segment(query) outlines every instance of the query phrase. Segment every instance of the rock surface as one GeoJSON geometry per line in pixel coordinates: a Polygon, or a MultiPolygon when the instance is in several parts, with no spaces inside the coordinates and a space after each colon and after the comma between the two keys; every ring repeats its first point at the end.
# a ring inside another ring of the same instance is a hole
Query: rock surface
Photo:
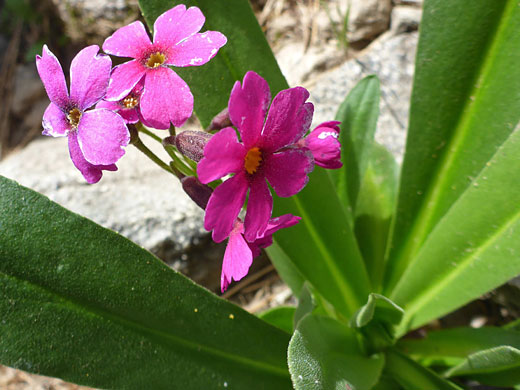
{"type": "Polygon", "coordinates": [[[86,42],[94,44],[99,44],[114,31],[118,28],[123,26],[136,20],[139,15],[138,0],[52,0],[57,9],[61,19],[64,24],[67,36],[74,41],[86,42]]]}
{"type": "Polygon", "coordinates": [[[356,42],[371,39],[387,30],[390,22],[390,17],[392,6],[392,0],[350,0],[349,21],[349,31],[348,38],[350,42],[356,42]]]}
{"type": "Polygon", "coordinates": [[[418,7],[413,7],[401,5],[397,5],[393,7],[391,15],[391,24],[390,29],[394,34],[398,34],[403,33],[414,31],[418,29],[422,15],[422,9],[418,7]]]}
{"type": "MultiPolygon", "coordinates": [[[[106,172],[100,182],[94,185],[87,184],[79,172],[72,164],[69,157],[66,138],[55,139],[43,137],[19,152],[9,157],[0,164],[0,174],[15,180],[21,184],[45,194],[52,200],[75,212],[87,217],[106,227],[117,231],[128,238],[151,251],[167,262],[182,270],[186,251],[206,236],[203,226],[203,211],[196,206],[183,191],[177,179],[159,168],[133,147],[129,146],[127,152],[118,165],[119,172],[106,172]]],[[[163,152],[159,144],[155,153],[163,152]]]]}
{"type": "Polygon", "coordinates": [[[406,131],[408,119],[409,105],[414,68],[414,63],[418,34],[414,33],[395,35],[391,33],[386,34],[374,42],[358,57],[346,62],[338,68],[325,73],[310,84],[311,101],[315,104],[314,126],[322,122],[333,119],[337,109],[348,93],[362,78],[370,74],[376,74],[381,81],[381,87],[382,95],[376,140],[389,148],[400,161],[404,150],[406,131]]]}

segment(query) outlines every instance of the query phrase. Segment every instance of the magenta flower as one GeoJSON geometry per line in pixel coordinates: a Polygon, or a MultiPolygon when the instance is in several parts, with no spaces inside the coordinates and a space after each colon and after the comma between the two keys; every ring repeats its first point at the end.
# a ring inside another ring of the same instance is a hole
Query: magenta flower
{"type": "Polygon", "coordinates": [[[339,125],[342,122],[334,121],[329,121],[319,125],[305,138],[299,141],[298,145],[306,147],[312,152],[316,165],[329,169],[337,169],[342,167],[341,156],[341,145],[338,139],[340,130],[339,125]]]}
{"type": "Polygon", "coordinates": [[[187,8],[183,5],[178,5],[158,17],[154,24],[154,33],[153,44],[150,40],[142,23],[138,21],[119,29],[103,43],[103,49],[106,53],[121,57],[129,57],[134,59],[114,68],[105,100],[118,101],[127,96],[137,83],[144,78],[144,88],[141,98],[140,109],[145,120],[155,128],[168,129],[171,123],[175,126],[180,126],[191,116],[193,108],[193,97],[188,86],[168,65],[180,67],[203,65],[215,56],[220,48],[227,42],[226,37],[219,32],[209,31],[198,33],[206,20],[198,7],[187,8]]]}
{"type": "Polygon", "coordinates": [[[247,274],[254,258],[260,255],[260,248],[265,248],[272,245],[272,235],[278,230],[292,226],[298,223],[301,218],[290,214],[285,215],[269,220],[265,231],[263,237],[259,238],[252,242],[247,242],[243,236],[244,230],[244,225],[240,219],[236,219],[229,237],[224,256],[221,275],[221,292],[226,291],[232,280],[239,281],[247,274]]]}
{"type": "Polygon", "coordinates": [[[88,183],[97,183],[102,176],[102,170],[118,170],[114,164],[125,154],[124,146],[128,145],[130,138],[128,130],[123,119],[114,112],[104,109],[97,109],[87,110],[104,97],[109,81],[112,62],[109,57],[98,53],[100,48],[95,45],[84,48],[72,60],[70,71],[70,96],[67,90],[64,73],[58,60],[45,44],[41,56],[36,56],[37,69],[51,102],[44,114],[42,123],[44,130],[42,134],[55,137],[68,136],[69,152],[73,163],[82,174],[88,183]]]}
{"type": "Polygon", "coordinates": [[[127,123],[133,124],[140,121],[147,126],[148,126],[140,111],[140,100],[144,84],[141,80],[132,90],[131,92],[119,101],[113,101],[101,100],[96,106],[96,108],[104,108],[115,112],[121,116],[125,121],[127,123]]]}
{"type": "Polygon", "coordinates": [[[210,139],[204,149],[204,158],[199,162],[197,170],[200,181],[205,184],[231,173],[236,174],[217,187],[211,196],[206,209],[204,225],[207,230],[213,230],[213,241],[220,242],[229,236],[244,202],[249,188],[249,199],[244,223],[245,237],[250,243],[263,236],[267,228],[272,211],[272,198],[267,182],[269,182],[278,196],[289,197],[299,192],[308,182],[308,174],[313,168],[313,158],[308,149],[291,147],[300,140],[310,126],[313,113],[313,104],[305,102],[309,95],[306,89],[299,87],[283,90],[274,98],[264,123],[270,100],[270,92],[267,82],[256,73],[251,71],[245,74],[242,85],[237,81],[232,90],[228,105],[231,122],[239,129],[242,142],[238,142],[235,130],[230,127],[222,129],[210,139]]]}

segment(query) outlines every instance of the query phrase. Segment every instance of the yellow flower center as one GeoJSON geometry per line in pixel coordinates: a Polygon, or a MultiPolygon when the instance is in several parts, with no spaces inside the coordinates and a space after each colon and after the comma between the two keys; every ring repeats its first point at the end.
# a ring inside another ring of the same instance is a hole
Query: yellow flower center
{"type": "Polygon", "coordinates": [[[246,170],[249,174],[254,174],[257,170],[262,160],[262,153],[258,147],[252,147],[247,153],[245,157],[245,161],[244,166],[246,170]]]}
{"type": "Polygon", "coordinates": [[[82,116],[82,112],[77,108],[72,108],[67,115],[67,119],[69,122],[69,123],[73,128],[77,128],[78,125],[81,117],[82,116]]]}
{"type": "Polygon", "coordinates": [[[123,107],[127,109],[131,109],[135,108],[138,104],[139,102],[137,97],[130,95],[129,95],[123,99],[122,103],[123,107]]]}
{"type": "Polygon", "coordinates": [[[156,68],[160,66],[164,63],[166,58],[164,54],[160,52],[155,52],[150,55],[147,60],[146,65],[149,68],[156,68]]]}

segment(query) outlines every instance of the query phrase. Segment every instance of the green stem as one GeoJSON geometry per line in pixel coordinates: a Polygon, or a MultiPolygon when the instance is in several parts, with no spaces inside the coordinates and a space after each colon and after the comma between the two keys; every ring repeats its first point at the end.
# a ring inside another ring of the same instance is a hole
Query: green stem
{"type": "Polygon", "coordinates": [[[190,176],[196,176],[196,174],[194,170],[189,166],[184,163],[176,154],[173,146],[169,145],[163,145],[165,150],[169,154],[173,161],[172,162],[176,169],[181,171],[184,174],[190,176]]]}
{"type": "Polygon", "coordinates": [[[162,143],[162,139],[158,136],[143,126],[139,126],[138,128],[139,132],[141,132],[147,135],[155,140],[160,143],[162,143]]]}
{"type": "Polygon", "coordinates": [[[141,140],[138,138],[133,144],[135,147],[143,153],[155,163],[163,169],[170,173],[175,174],[172,170],[169,165],[164,162],[147,147],[143,144],[141,140]]]}

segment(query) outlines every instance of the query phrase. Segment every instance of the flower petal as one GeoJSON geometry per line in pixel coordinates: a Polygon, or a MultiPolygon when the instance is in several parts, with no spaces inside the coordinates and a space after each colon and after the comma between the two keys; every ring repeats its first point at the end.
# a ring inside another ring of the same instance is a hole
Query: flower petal
{"type": "Polygon", "coordinates": [[[230,173],[237,173],[243,170],[244,162],[246,151],[243,145],[238,143],[236,133],[233,128],[228,127],[215,134],[208,142],[204,148],[204,156],[200,161],[197,167],[197,173],[200,181],[205,184],[218,179],[230,173]]]}
{"type": "Polygon", "coordinates": [[[144,52],[152,46],[152,44],[144,26],[140,21],[136,21],[115,31],[112,35],[105,40],[102,47],[105,52],[112,55],[120,57],[140,58],[144,52]]]}
{"type": "Polygon", "coordinates": [[[96,108],[104,108],[114,112],[121,116],[125,121],[127,123],[136,123],[140,120],[138,115],[137,108],[127,108],[129,109],[123,107],[117,102],[103,100],[96,104],[96,108]]]}
{"type": "Polygon", "coordinates": [[[96,45],[92,45],[83,49],[76,55],[72,61],[70,69],[70,78],[71,82],[70,89],[70,98],[82,111],[90,107],[102,99],[105,95],[109,82],[112,63],[109,56],[102,54],[98,54],[100,48],[96,45]]]}
{"type": "Polygon", "coordinates": [[[92,184],[97,182],[101,179],[102,175],[102,170],[116,171],[117,167],[113,164],[109,165],[94,165],[88,162],[84,157],[78,142],[77,136],[77,132],[70,132],[68,138],[69,152],[71,159],[73,163],[76,167],[82,174],[88,183],[92,184]]]}
{"type": "Polygon", "coordinates": [[[283,228],[287,228],[296,224],[301,220],[301,217],[295,216],[291,214],[286,214],[279,217],[271,219],[268,224],[263,237],[258,238],[253,242],[249,244],[253,252],[253,256],[256,257],[259,253],[261,248],[266,248],[272,245],[273,241],[272,237],[275,232],[283,228]]]}
{"type": "Polygon", "coordinates": [[[96,104],[96,108],[103,108],[117,113],[121,108],[120,104],[118,103],[119,102],[102,100],[96,104]]]}
{"type": "Polygon", "coordinates": [[[260,176],[250,182],[250,190],[246,214],[244,223],[245,229],[245,235],[246,240],[252,242],[258,237],[263,235],[268,225],[269,220],[271,216],[273,204],[273,200],[265,178],[260,176]]]}
{"type": "Polygon", "coordinates": [[[248,149],[256,143],[261,133],[264,122],[271,97],[269,86],[265,80],[255,72],[249,71],[244,77],[242,85],[237,81],[232,89],[228,105],[229,109],[229,115],[232,122],[239,130],[241,134],[242,141],[247,149],[248,149]]]}
{"type": "Polygon", "coordinates": [[[213,230],[212,238],[216,242],[221,242],[228,236],[233,228],[233,225],[244,203],[248,187],[248,183],[244,173],[239,173],[217,186],[210,198],[206,210],[204,224],[205,229],[209,231],[213,230]]]}
{"type": "Polygon", "coordinates": [[[78,141],[85,159],[92,164],[97,165],[108,165],[117,162],[125,153],[124,147],[128,145],[130,138],[129,132],[123,119],[118,114],[103,108],[88,111],[83,114],[78,125],[78,141]]]}
{"type": "Polygon", "coordinates": [[[179,127],[183,125],[188,118],[192,115],[193,107],[193,96],[186,82],[181,78],[172,70],[166,67],[160,67],[146,72],[145,85],[140,104],[141,109],[141,113],[147,122],[157,129],[166,129],[170,127],[170,122],[175,126],[179,127]]]}
{"type": "Polygon", "coordinates": [[[221,277],[221,291],[224,292],[232,281],[233,280],[237,281],[246,276],[253,261],[253,256],[252,251],[242,235],[243,229],[242,223],[236,220],[235,227],[229,236],[229,240],[224,255],[221,277]]]}
{"type": "Polygon", "coordinates": [[[63,70],[58,60],[48,48],[47,45],[43,45],[42,56],[36,55],[36,64],[38,72],[43,83],[50,100],[59,107],[65,110],[69,104],[69,99],[63,70]]]}
{"type": "Polygon", "coordinates": [[[191,7],[186,10],[185,5],[181,4],[163,13],[157,18],[154,24],[154,45],[170,49],[181,41],[195,34],[201,29],[206,19],[198,7],[191,7]]]}
{"type": "Polygon", "coordinates": [[[277,231],[281,229],[290,227],[296,225],[301,219],[301,217],[290,214],[284,214],[284,215],[269,220],[264,236],[273,235],[277,231]]]}
{"type": "Polygon", "coordinates": [[[55,104],[51,102],[45,111],[43,116],[42,125],[44,129],[42,134],[47,136],[60,137],[66,136],[71,127],[66,117],[66,114],[55,104]]]}
{"type": "Polygon", "coordinates": [[[119,101],[129,94],[136,85],[146,74],[146,69],[138,60],[133,60],[115,67],[112,71],[105,99],[111,101],[119,101]]]}
{"type": "Polygon", "coordinates": [[[311,123],[314,109],[312,103],[304,103],[309,96],[309,92],[304,88],[300,87],[296,87],[279,92],[277,96],[273,99],[262,135],[264,149],[273,152],[278,150],[286,146],[296,143],[306,132],[309,128],[311,123]]]}
{"type": "Polygon", "coordinates": [[[288,197],[296,194],[305,186],[308,181],[308,175],[313,169],[313,159],[310,151],[303,149],[292,149],[271,155],[265,160],[264,171],[266,177],[278,196],[283,197],[288,197]]]}
{"type": "Polygon", "coordinates": [[[217,53],[220,48],[226,44],[227,40],[225,36],[219,32],[213,31],[205,31],[207,32],[195,34],[182,41],[172,48],[169,53],[167,64],[179,67],[194,66],[199,66],[204,64],[211,60],[217,53]]]}

